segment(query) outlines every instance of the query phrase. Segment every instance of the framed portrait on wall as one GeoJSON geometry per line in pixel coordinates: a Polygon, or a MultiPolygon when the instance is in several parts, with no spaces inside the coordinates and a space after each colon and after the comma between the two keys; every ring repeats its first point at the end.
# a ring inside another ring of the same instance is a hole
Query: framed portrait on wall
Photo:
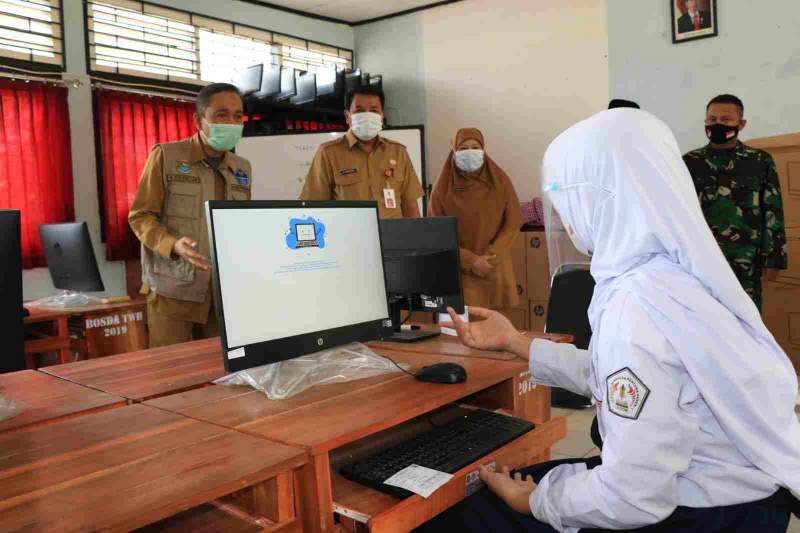
{"type": "Polygon", "coordinates": [[[717,0],[666,0],[670,2],[673,43],[678,43],[716,36],[718,35],[717,10],[717,0]]]}

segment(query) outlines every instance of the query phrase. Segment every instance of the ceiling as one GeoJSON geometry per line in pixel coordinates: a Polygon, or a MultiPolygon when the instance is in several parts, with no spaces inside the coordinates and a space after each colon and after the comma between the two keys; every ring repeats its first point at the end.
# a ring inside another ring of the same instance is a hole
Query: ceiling
{"type": "Polygon", "coordinates": [[[256,0],[256,2],[271,6],[302,12],[307,14],[339,20],[348,23],[357,23],[406,11],[442,3],[441,1],[421,0],[394,0],[390,1],[382,0],[256,0]]]}

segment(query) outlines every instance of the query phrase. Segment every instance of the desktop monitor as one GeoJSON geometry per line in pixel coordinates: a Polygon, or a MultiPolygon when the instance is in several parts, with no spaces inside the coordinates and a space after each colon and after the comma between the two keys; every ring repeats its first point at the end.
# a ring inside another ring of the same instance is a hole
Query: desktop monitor
{"type": "Polygon", "coordinates": [[[39,230],[49,271],[55,288],[64,290],[80,292],[99,292],[105,290],[91,242],[87,225],[83,223],[49,224],[40,224],[39,230]]]}
{"type": "Polygon", "coordinates": [[[217,307],[225,368],[231,372],[276,362],[356,341],[379,339],[382,325],[389,316],[381,250],[377,204],[373,202],[235,201],[210,201],[206,205],[217,307]]]}
{"type": "Polygon", "coordinates": [[[462,293],[457,225],[455,217],[437,217],[435,218],[397,219],[382,220],[380,224],[390,312],[394,332],[388,340],[410,342],[431,336],[428,332],[400,332],[400,310],[445,313],[448,307],[452,307],[461,315],[464,311],[464,302],[462,293]]]}
{"type": "Polygon", "coordinates": [[[316,74],[312,73],[305,73],[297,77],[296,82],[296,95],[290,98],[290,103],[297,105],[303,105],[313,103],[316,101],[317,95],[317,87],[316,74]]]}
{"type": "Polygon", "coordinates": [[[260,89],[251,95],[255,98],[267,98],[277,96],[281,91],[281,67],[278,65],[263,65],[260,89]]]}
{"type": "Polygon", "coordinates": [[[361,86],[361,81],[362,75],[360,69],[356,69],[354,70],[345,72],[344,77],[344,93],[345,95],[349,94],[361,86]]]}
{"type": "Polygon", "coordinates": [[[26,368],[24,353],[23,299],[22,282],[21,230],[20,211],[0,209],[0,275],[0,323],[2,323],[2,357],[0,357],[0,373],[22,370],[26,368]]]}
{"type": "Polygon", "coordinates": [[[234,76],[233,83],[239,90],[243,96],[247,96],[260,90],[262,80],[263,64],[257,64],[248,67],[240,71],[234,76]]]}
{"type": "Polygon", "coordinates": [[[281,72],[280,87],[280,93],[275,98],[276,101],[281,101],[289,99],[297,93],[295,69],[291,68],[282,68],[281,72]]]}
{"type": "Polygon", "coordinates": [[[317,71],[316,76],[316,89],[318,97],[328,97],[336,94],[337,92],[340,79],[343,79],[343,71],[338,71],[334,68],[330,68],[317,71]]]}

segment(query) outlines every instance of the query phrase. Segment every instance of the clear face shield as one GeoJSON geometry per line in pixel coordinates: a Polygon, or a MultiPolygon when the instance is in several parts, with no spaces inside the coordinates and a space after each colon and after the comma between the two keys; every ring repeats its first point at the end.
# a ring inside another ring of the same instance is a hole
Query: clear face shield
{"type": "Polygon", "coordinates": [[[558,273],[576,269],[589,270],[591,258],[577,249],[573,243],[560,216],[553,206],[549,195],[547,191],[543,195],[543,208],[549,259],[550,275],[551,280],[558,273]]]}

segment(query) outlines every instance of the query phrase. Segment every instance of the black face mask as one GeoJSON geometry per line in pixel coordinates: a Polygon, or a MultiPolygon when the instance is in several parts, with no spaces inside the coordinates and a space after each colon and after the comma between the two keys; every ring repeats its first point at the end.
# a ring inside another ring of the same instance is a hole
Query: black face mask
{"type": "Polygon", "coordinates": [[[706,134],[710,141],[715,144],[723,144],[735,139],[738,135],[739,130],[739,126],[729,126],[722,124],[714,124],[705,127],[706,134]]]}

